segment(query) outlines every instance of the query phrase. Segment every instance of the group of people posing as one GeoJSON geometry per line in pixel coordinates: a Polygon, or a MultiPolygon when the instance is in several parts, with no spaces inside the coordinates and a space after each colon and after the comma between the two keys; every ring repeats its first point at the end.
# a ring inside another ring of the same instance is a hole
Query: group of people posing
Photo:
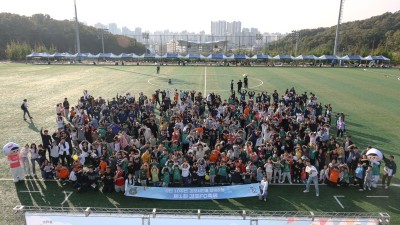
{"type": "Polygon", "coordinates": [[[124,191],[126,185],[156,186],[168,187],[240,184],[259,182],[264,190],[271,183],[303,183],[307,185],[305,192],[309,192],[309,185],[313,180],[316,187],[316,195],[319,196],[318,183],[345,187],[354,182],[358,183],[360,190],[374,188],[378,182],[381,166],[385,163],[384,175],[382,181],[387,188],[396,172],[396,166],[391,155],[380,162],[370,159],[352,140],[350,135],[346,135],[345,115],[341,113],[334,113],[330,104],[322,105],[315,93],[297,93],[293,87],[280,93],[276,90],[271,93],[265,91],[258,93],[240,88],[237,94],[233,89],[228,99],[224,100],[216,93],[203,94],[195,91],[169,90],[157,90],[149,96],[141,92],[137,96],[127,93],[123,96],[118,95],[109,100],[100,97],[96,98],[85,91],[72,108],[67,98],[56,106],[57,122],[57,130],[50,134],[47,130],[41,131],[42,143],[27,145],[21,150],[21,158],[26,174],[36,176],[36,164],[39,164],[43,179],[59,178],[65,184],[70,183],[81,192],[100,189],[104,192],[124,191]]]}

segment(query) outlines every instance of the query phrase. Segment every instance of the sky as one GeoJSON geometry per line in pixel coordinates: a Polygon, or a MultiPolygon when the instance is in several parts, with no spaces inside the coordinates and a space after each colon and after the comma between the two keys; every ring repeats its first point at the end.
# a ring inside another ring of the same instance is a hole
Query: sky
{"type": "MultiPolygon", "coordinates": [[[[150,32],[167,30],[175,32],[185,31],[196,32],[205,31],[208,35],[211,31],[211,21],[223,20],[228,21],[242,21],[242,28],[257,28],[262,32],[276,32],[285,33],[294,30],[333,26],[337,24],[340,0],[250,0],[246,1],[226,0],[203,0],[199,1],[181,0],[143,0],[139,1],[131,0],[76,0],[79,21],[91,25],[98,23],[106,24],[115,23],[120,27],[125,26],[132,30],[136,27],[141,27],[143,31],[150,31],[150,32]]],[[[39,13],[50,15],[53,19],[74,19],[74,0],[1,0],[0,12],[9,12],[28,16],[39,13]]],[[[342,19],[343,22],[365,19],[388,12],[395,12],[400,10],[400,0],[345,0],[342,19]]]]}

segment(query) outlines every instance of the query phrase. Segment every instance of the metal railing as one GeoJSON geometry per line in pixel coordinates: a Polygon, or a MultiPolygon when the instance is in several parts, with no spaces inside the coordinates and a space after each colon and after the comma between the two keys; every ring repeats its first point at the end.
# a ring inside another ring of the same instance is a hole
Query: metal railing
{"type": "Polygon", "coordinates": [[[212,218],[231,217],[253,220],[270,220],[284,218],[294,217],[315,220],[313,219],[322,218],[339,219],[343,222],[343,218],[354,219],[377,219],[381,225],[385,225],[390,223],[390,216],[388,213],[380,212],[336,212],[292,211],[272,211],[250,210],[214,210],[192,209],[169,209],[147,208],[113,208],[91,207],[71,207],[37,206],[28,206],[18,205],[13,208],[16,215],[20,215],[26,212],[60,214],[86,214],[84,216],[106,214],[110,215],[114,214],[127,216],[132,215],[139,216],[143,218],[155,218],[158,216],[164,217],[169,216],[172,218],[196,217],[199,219],[202,217],[212,218]]]}

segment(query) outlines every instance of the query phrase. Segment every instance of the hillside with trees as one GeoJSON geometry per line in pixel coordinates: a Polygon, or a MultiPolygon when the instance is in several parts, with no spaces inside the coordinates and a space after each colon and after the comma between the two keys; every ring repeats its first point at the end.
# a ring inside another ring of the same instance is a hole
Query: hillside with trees
{"type": "MultiPolygon", "coordinates": [[[[393,13],[387,13],[367,19],[363,20],[344,23],[341,26],[339,44],[337,50],[338,55],[360,55],[364,56],[371,55],[383,55],[388,57],[397,62],[400,62],[400,11],[393,13]]],[[[313,55],[333,54],[336,26],[327,28],[309,29],[300,30],[298,42],[297,55],[301,54],[306,55],[315,54],[313,55]]],[[[270,55],[281,54],[295,54],[295,47],[296,37],[293,35],[289,35],[282,39],[268,44],[265,48],[270,55]]]]}
{"type": "MultiPolygon", "coordinates": [[[[56,52],[63,52],[76,53],[76,45],[75,22],[67,20],[62,21],[53,19],[48,15],[36,14],[29,17],[6,13],[0,13],[0,59],[19,59],[32,51],[53,53],[56,52]]],[[[145,52],[145,47],[134,39],[119,35],[113,35],[108,32],[104,40],[105,52],[111,52],[116,54],[123,53],[132,53],[141,54],[145,52]]],[[[79,23],[79,27],[81,48],[82,53],[88,52],[95,53],[102,52],[102,46],[99,29],[79,23]]]]}

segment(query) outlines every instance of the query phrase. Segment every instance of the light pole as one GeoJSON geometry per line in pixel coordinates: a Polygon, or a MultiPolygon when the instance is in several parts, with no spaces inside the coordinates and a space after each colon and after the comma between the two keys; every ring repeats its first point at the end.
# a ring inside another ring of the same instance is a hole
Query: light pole
{"type": "Polygon", "coordinates": [[[340,0],[340,4],[338,20],[336,31],[335,37],[335,41],[334,46],[333,55],[337,55],[337,50],[339,41],[339,37],[340,27],[343,11],[343,8],[344,0],[340,0]]]}
{"type": "Polygon", "coordinates": [[[148,44],[149,37],[149,33],[145,32],[147,33],[142,33],[142,37],[145,41],[146,52],[147,54],[147,48],[149,47],[148,44]]]}
{"type": "MultiPolygon", "coordinates": [[[[260,34],[256,34],[256,39],[258,43],[256,44],[259,46],[262,46],[262,42],[263,36],[260,34]],[[261,45],[260,44],[261,41],[261,45]]],[[[258,51],[257,52],[258,54],[258,51]]]]}
{"type": "Polygon", "coordinates": [[[104,40],[104,32],[109,30],[105,28],[100,28],[98,29],[101,33],[101,37],[102,45],[102,53],[105,53],[104,40]]]}
{"type": "Polygon", "coordinates": [[[295,47],[294,52],[295,58],[297,55],[298,43],[300,35],[300,32],[296,30],[293,30],[292,33],[292,39],[295,43],[295,47]]]}
{"type": "Polygon", "coordinates": [[[80,45],[79,30],[79,26],[77,14],[76,0],[74,0],[75,16],[75,23],[76,35],[77,49],[77,53],[80,53],[81,52],[80,45]]]}

